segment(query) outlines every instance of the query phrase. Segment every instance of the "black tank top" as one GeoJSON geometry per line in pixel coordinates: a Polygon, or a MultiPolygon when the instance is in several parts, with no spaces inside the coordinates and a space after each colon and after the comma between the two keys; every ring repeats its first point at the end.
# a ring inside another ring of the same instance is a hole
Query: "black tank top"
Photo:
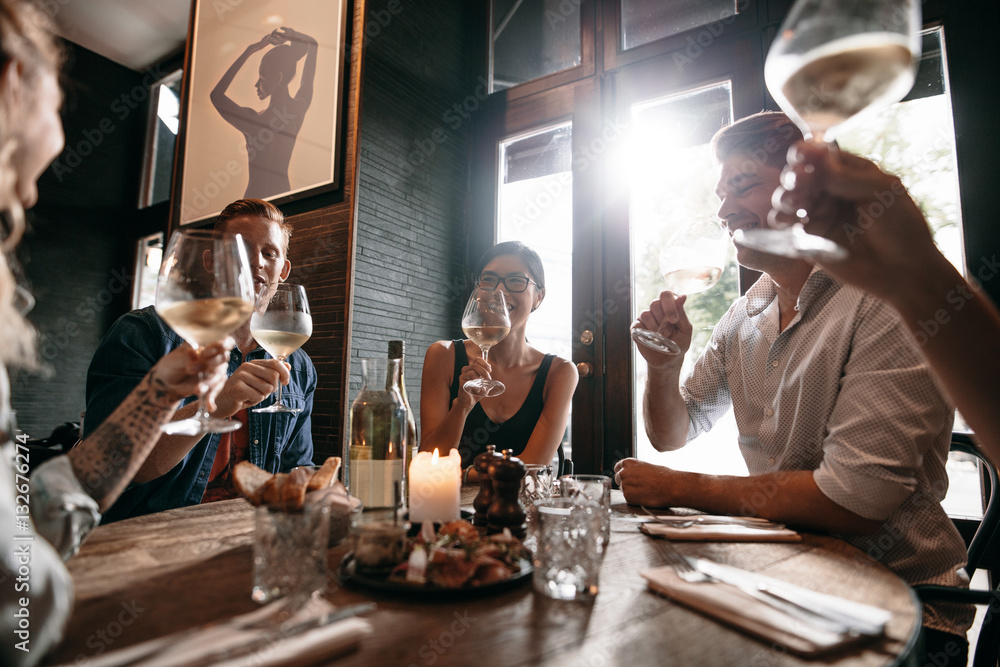
{"type": "MultiPolygon", "coordinates": [[[[542,412],[543,406],[543,391],[549,369],[555,355],[546,353],[537,371],[535,379],[524,402],[518,411],[509,419],[501,424],[497,424],[488,417],[478,402],[467,417],[459,445],[463,468],[472,464],[474,457],[485,450],[486,445],[494,444],[498,452],[507,449],[512,449],[515,456],[523,452],[542,412]]],[[[459,396],[457,392],[463,390],[459,385],[460,370],[469,363],[463,340],[453,341],[455,350],[455,363],[453,379],[450,389],[450,396],[452,401],[459,396]]]]}

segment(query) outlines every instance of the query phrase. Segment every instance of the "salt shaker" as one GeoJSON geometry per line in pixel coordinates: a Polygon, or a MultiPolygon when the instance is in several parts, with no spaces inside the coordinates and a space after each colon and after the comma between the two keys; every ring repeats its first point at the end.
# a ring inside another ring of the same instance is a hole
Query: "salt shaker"
{"type": "Polygon", "coordinates": [[[487,532],[490,534],[502,532],[504,528],[508,528],[513,536],[523,540],[526,535],[526,514],[519,502],[519,493],[522,480],[525,474],[525,466],[519,458],[513,456],[512,450],[505,449],[502,458],[494,457],[488,467],[488,472],[493,484],[494,499],[489,507],[487,532]]]}

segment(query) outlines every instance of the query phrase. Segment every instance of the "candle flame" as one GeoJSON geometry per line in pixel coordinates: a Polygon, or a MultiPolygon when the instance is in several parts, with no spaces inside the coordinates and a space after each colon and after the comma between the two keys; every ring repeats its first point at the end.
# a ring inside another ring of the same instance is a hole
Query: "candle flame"
{"type": "Polygon", "coordinates": [[[435,448],[432,455],[432,459],[431,461],[432,465],[436,465],[438,463],[439,457],[439,452],[438,448],[435,448]]]}

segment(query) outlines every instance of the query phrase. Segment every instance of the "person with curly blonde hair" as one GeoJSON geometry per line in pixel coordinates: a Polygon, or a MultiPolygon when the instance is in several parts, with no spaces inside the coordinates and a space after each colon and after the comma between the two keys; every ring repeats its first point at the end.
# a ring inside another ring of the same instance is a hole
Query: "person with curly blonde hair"
{"type": "Polygon", "coordinates": [[[72,555],[109,506],[117,499],[159,439],[161,425],[171,420],[180,401],[204,388],[213,400],[225,378],[225,363],[232,340],[197,352],[187,346],[163,357],[99,428],[65,456],[56,457],[39,466],[29,477],[30,452],[15,432],[6,367],[37,367],[33,330],[21,311],[31,296],[18,286],[11,267],[12,252],[25,230],[24,211],[38,200],[37,180],[65,145],[60,116],[61,94],[57,78],[62,59],[48,17],[30,0],[0,0],[0,220],[0,340],[0,572],[25,574],[3,577],[0,583],[0,665],[34,665],[60,640],[73,603],[72,581],[62,561],[72,555]]]}

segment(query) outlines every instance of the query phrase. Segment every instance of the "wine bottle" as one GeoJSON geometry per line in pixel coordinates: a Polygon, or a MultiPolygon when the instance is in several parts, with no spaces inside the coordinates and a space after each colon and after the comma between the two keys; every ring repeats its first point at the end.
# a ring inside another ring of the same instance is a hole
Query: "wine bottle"
{"type": "Polygon", "coordinates": [[[360,499],[365,509],[395,508],[397,501],[397,484],[402,498],[406,497],[406,473],[410,456],[407,425],[408,411],[397,388],[400,360],[374,359],[362,359],[363,387],[352,404],[349,427],[348,467],[346,480],[350,493],[360,499]]]}
{"type": "Polygon", "coordinates": [[[388,359],[399,359],[399,368],[397,388],[402,398],[403,403],[407,410],[407,439],[410,449],[410,461],[419,449],[418,437],[415,422],[415,414],[412,409],[408,400],[405,385],[404,375],[405,367],[405,342],[398,340],[392,340],[388,342],[388,359]]]}

